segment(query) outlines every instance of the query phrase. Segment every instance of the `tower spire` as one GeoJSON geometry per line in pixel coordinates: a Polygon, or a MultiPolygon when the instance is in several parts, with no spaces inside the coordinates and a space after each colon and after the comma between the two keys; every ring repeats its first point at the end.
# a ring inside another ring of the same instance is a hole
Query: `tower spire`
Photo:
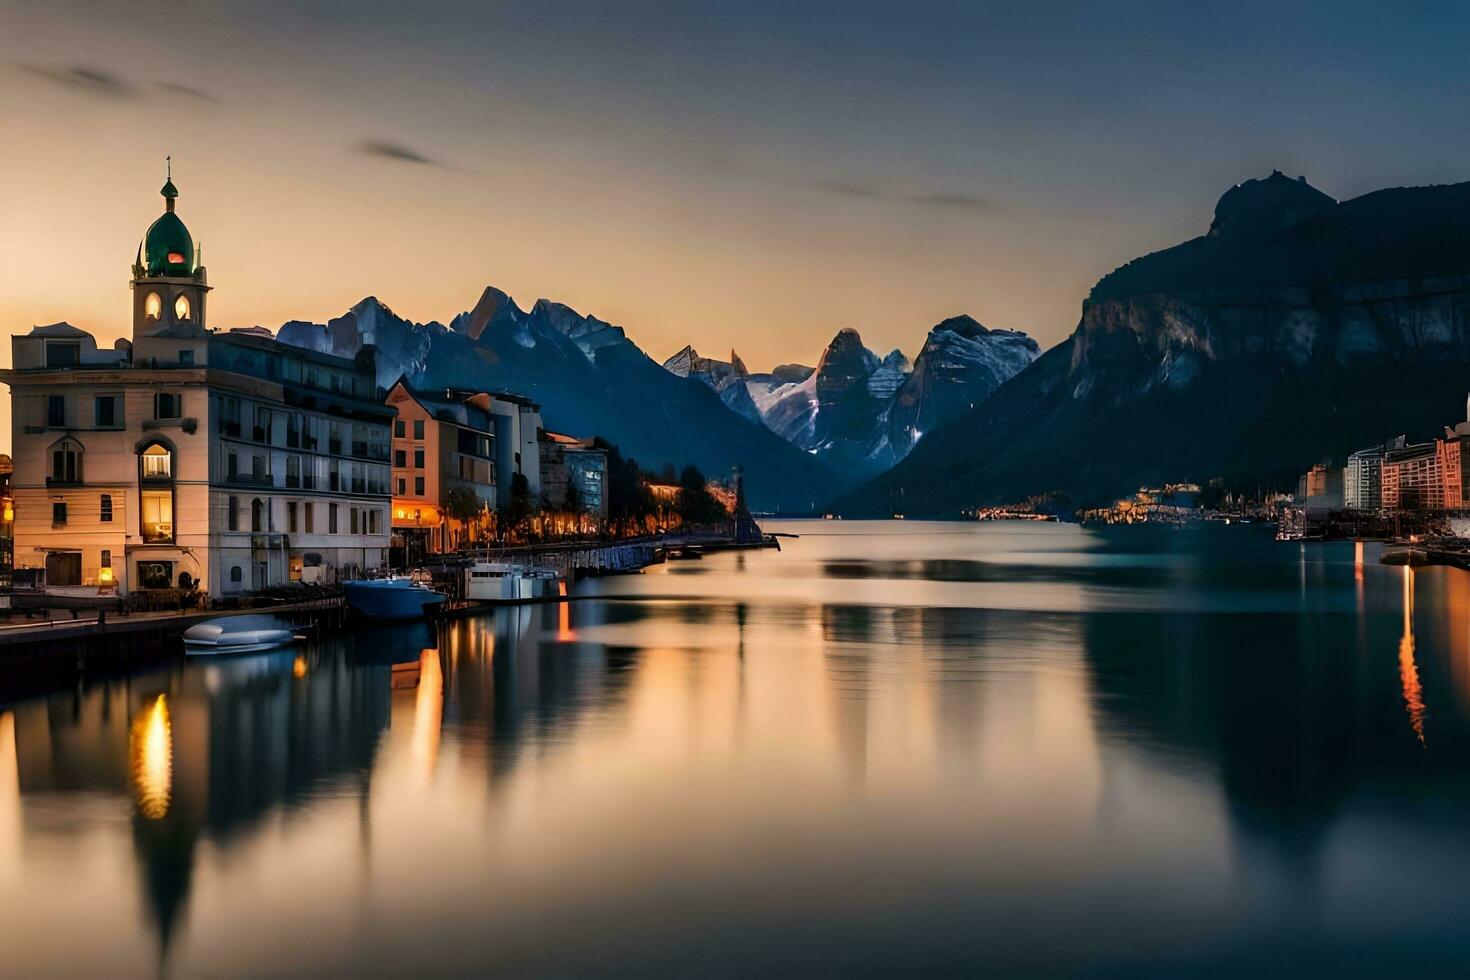
{"type": "Polygon", "coordinates": [[[171,179],[171,154],[166,157],[166,182],[163,186],[160,192],[166,201],[166,210],[172,213],[175,209],[175,199],[179,194],[171,179]]]}

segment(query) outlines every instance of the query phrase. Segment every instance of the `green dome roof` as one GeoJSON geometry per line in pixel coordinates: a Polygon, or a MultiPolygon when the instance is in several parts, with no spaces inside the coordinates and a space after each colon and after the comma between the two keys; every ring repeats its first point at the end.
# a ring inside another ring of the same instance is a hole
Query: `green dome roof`
{"type": "Polygon", "coordinates": [[[161,191],[167,202],[167,210],[148,229],[140,246],[138,262],[146,276],[192,276],[195,270],[195,250],[191,235],[182,221],[174,211],[174,199],[179,194],[170,180],[161,191]]]}

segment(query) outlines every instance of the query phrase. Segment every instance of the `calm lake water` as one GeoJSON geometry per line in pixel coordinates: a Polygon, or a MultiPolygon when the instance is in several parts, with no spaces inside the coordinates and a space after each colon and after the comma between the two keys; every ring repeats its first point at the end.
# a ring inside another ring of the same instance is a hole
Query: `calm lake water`
{"type": "Polygon", "coordinates": [[[431,630],[423,624],[330,638],[290,653],[184,663],[0,708],[0,973],[19,975],[625,975],[1160,974],[1264,975],[1296,971],[1465,973],[1470,948],[1470,573],[1356,563],[1354,545],[1279,545],[1261,528],[1094,532],[1061,525],[793,522],[783,552],[733,553],[579,585],[577,603],[512,610],[431,630]]]}

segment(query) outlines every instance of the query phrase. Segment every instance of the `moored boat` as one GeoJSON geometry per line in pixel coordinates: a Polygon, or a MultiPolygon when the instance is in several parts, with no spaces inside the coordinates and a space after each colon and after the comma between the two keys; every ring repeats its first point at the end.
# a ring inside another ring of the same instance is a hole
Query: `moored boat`
{"type": "Polygon", "coordinates": [[[562,577],[555,569],[506,563],[481,562],[473,565],[465,572],[464,598],[482,602],[501,603],[522,603],[551,600],[562,596],[562,577]]]}
{"type": "Polygon", "coordinates": [[[351,608],[367,617],[382,620],[409,620],[423,618],[446,601],[446,595],[408,577],[397,577],[381,579],[357,580],[342,583],[346,598],[351,608]]]}
{"type": "Polygon", "coordinates": [[[266,615],[244,615],[223,617],[196,624],[184,632],[185,653],[192,655],[212,655],[259,652],[287,646],[301,639],[292,628],[275,617],[266,615]]]}

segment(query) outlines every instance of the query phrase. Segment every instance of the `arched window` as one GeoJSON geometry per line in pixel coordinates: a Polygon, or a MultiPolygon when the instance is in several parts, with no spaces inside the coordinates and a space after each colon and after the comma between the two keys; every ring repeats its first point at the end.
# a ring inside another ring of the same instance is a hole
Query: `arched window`
{"type": "Polygon", "coordinates": [[[243,580],[243,571],[241,566],[236,565],[231,567],[229,574],[229,579],[232,584],[240,584],[243,580]]]}
{"type": "Polygon", "coordinates": [[[69,437],[59,440],[50,447],[50,468],[48,483],[55,484],[66,484],[81,483],[83,479],[82,464],[83,446],[76,440],[69,437]]]}
{"type": "Polygon", "coordinates": [[[160,295],[156,292],[150,292],[145,299],[145,319],[156,320],[161,319],[162,305],[162,300],[160,295]]]}
{"type": "Polygon", "coordinates": [[[173,515],[174,504],[173,469],[172,465],[173,451],[168,445],[155,441],[143,446],[139,451],[140,529],[144,543],[172,543],[175,539],[173,515]]]}
{"type": "Polygon", "coordinates": [[[191,316],[191,306],[187,294],[179,294],[176,299],[174,305],[175,318],[180,321],[188,321],[191,316]]]}
{"type": "Polygon", "coordinates": [[[265,530],[265,512],[263,502],[258,498],[252,499],[251,510],[252,532],[261,532],[265,530]]]}
{"type": "Polygon", "coordinates": [[[172,453],[168,448],[158,443],[153,443],[144,449],[141,455],[142,465],[141,473],[143,480],[167,480],[172,478],[172,453]]]}

